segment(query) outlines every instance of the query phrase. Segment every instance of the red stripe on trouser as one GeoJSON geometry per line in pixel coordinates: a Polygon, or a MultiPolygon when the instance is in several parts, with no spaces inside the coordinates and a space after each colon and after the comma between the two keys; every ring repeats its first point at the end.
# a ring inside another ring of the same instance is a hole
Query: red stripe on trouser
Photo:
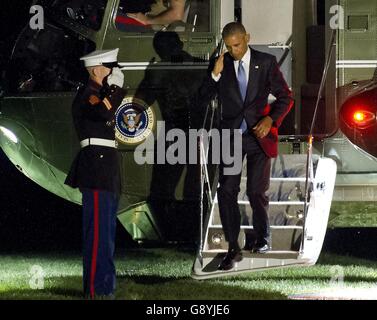
{"type": "Polygon", "coordinates": [[[92,254],[91,269],[90,290],[90,294],[92,298],[94,298],[95,290],[94,281],[95,283],[96,268],[97,256],[98,252],[99,230],[99,193],[98,191],[94,191],[94,232],[93,243],[92,254]]]}

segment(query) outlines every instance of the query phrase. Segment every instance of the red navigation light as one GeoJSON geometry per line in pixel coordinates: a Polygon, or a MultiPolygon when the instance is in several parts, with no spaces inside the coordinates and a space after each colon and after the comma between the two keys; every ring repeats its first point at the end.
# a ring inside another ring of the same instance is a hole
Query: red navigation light
{"type": "Polygon", "coordinates": [[[372,124],[376,119],[376,115],[373,113],[369,111],[363,110],[356,110],[353,114],[353,120],[356,125],[360,127],[366,127],[372,124]]]}
{"type": "Polygon", "coordinates": [[[357,122],[363,122],[365,119],[365,114],[362,112],[358,111],[356,112],[355,112],[353,117],[356,123],[357,122]]]}

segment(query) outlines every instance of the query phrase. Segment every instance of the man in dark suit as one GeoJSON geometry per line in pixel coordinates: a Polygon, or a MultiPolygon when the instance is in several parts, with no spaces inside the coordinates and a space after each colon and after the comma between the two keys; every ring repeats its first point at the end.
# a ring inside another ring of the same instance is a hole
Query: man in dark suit
{"type": "MultiPolygon", "coordinates": [[[[254,50],[248,46],[250,38],[243,25],[236,21],[225,26],[222,34],[224,42],[228,52],[221,54],[210,71],[202,89],[207,98],[218,94],[222,114],[221,121],[221,130],[230,129],[234,135],[234,130],[242,130],[242,160],[247,155],[247,193],[253,212],[253,227],[256,239],[253,245],[253,252],[264,253],[270,250],[270,235],[268,215],[268,206],[269,200],[266,193],[269,187],[271,158],[276,157],[278,153],[278,128],[293,104],[290,90],[280,71],[275,57],[271,55],[254,50]],[[269,105],[268,98],[271,93],[277,100],[269,105]]],[[[234,175],[224,175],[224,169],[228,166],[221,162],[218,195],[220,215],[226,240],[229,245],[228,252],[219,266],[219,270],[228,270],[234,267],[234,263],[242,260],[242,254],[238,241],[240,230],[241,217],[237,200],[240,189],[241,173],[234,175]]]]}
{"type": "Polygon", "coordinates": [[[98,50],[81,58],[84,62],[90,76],[87,86],[79,91],[73,103],[72,110],[74,124],[80,142],[81,148],[72,165],[65,183],[74,188],[79,188],[82,194],[83,214],[83,284],[85,297],[94,299],[95,297],[112,298],[115,290],[115,268],[113,260],[115,245],[116,215],[120,191],[120,171],[119,156],[116,148],[115,137],[115,113],[122,101],[125,94],[123,89],[124,77],[122,72],[117,66],[117,59],[118,49],[112,50],[98,50]]]}

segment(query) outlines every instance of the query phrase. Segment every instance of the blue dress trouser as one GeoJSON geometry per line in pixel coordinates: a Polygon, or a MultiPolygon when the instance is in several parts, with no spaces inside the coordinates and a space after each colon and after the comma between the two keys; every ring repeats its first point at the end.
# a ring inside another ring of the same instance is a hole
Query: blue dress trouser
{"type": "Polygon", "coordinates": [[[116,215],[119,199],[117,195],[111,192],[88,189],[82,189],[83,217],[83,284],[84,294],[93,298],[97,295],[109,295],[114,293],[116,281],[116,275],[114,261],[115,240],[116,226],[116,215]]]}

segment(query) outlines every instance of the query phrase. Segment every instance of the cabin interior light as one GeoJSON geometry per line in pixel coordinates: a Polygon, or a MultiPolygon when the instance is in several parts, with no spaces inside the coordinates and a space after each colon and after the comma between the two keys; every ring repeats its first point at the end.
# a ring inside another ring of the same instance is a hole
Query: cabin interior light
{"type": "Polygon", "coordinates": [[[223,234],[221,233],[215,233],[212,237],[212,243],[215,245],[220,245],[223,240],[223,234]]]}

